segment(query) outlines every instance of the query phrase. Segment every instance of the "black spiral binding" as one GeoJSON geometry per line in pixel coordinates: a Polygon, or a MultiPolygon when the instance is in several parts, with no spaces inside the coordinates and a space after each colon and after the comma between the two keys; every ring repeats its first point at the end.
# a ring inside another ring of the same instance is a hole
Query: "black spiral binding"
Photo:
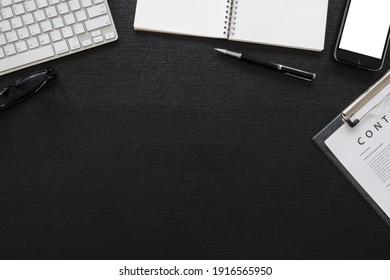
{"type": "Polygon", "coordinates": [[[237,18],[238,0],[227,0],[226,11],[225,18],[224,35],[226,35],[228,39],[229,38],[232,36],[234,36],[236,20],[237,18]]]}

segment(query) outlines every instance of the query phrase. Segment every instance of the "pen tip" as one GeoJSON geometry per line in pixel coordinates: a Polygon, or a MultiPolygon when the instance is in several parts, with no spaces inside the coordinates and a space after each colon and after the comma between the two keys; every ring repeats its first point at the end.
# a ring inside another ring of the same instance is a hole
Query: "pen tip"
{"type": "Polygon", "coordinates": [[[223,49],[218,48],[214,48],[214,50],[221,53],[225,53],[225,50],[223,49]]]}

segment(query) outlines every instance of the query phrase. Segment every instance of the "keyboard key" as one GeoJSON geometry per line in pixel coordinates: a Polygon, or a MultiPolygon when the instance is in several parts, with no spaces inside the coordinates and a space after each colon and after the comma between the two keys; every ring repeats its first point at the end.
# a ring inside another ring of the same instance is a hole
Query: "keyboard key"
{"type": "Polygon", "coordinates": [[[11,25],[9,21],[8,20],[0,22],[0,29],[2,33],[3,31],[3,33],[8,31],[11,30],[11,25]]]}
{"type": "Polygon", "coordinates": [[[93,18],[102,15],[107,14],[107,12],[108,12],[106,7],[105,4],[101,4],[87,9],[88,14],[90,18],[93,18]]]}
{"type": "Polygon", "coordinates": [[[44,10],[39,10],[35,12],[34,13],[34,14],[36,21],[40,22],[41,21],[46,20],[46,16],[44,12],[44,10]]]}
{"type": "Polygon", "coordinates": [[[34,24],[30,26],[29,29],[32,36],[33,36],[37,35],[41,33],[41,30],[38,24],[34,24]]]}
{"type": "Polygon", "coordinates": [[[14,13],[16,16],[24,14],[25,12],[24,6],[21,4],[17,4],[13,6],[14,13]]]}
{"type": "Polygon", "coordinates": [[[14,15],[12,10],[11,7],[6,7],[8,8],[3,8],[1,11],[1,13],[3,17],[3,19],[8,19],[12,17],[14,16],[12,15],[14,15]]]}
{"type": "Polygon", "coordinates": [[[75,11],[80,9],[81,8],[80,4],[78,0],[72,0],[68,2],[70,3],[69,4],[71,11],[75,11]]]}
{"type": "Polygon", "coordinates": [[[97,36],[99,37],[94,37],[93,40],[95,44],[100,43],[104,41],[103,38],[103,36],[97,36]]]}
{"type": "Polygon", "coordinates": [[[52,25],[50,21],[45,21],[41,23],[41,27],[43,32],[47,32],[52,30],[53,29],[52,25]]]}
{"type": "MultiPolygon", "coordinates": [[[[16,54],[16,50],[13,44],[8,44],[10,45],[5,46],[4,49],[6,55],[9,56],[15,54],[16,54]]],[[[4,63],[4,60],[2,60],[2,63],[4,63]]],[[[0,64],[0,69],[1,71],[1,67],[2,67],[0,64]]]]}
{"type": "Polygon", "coordinates": [[[8,32],[5,34],[6,36],[7,41],[10,43],[14,42],[18,40],[18,37],[15,31],[11,30],[13,31],[8,32]]]}
{"type": "Polygon", "coordinates": [[[71,25],[75,23],[76,23],[76,22],[75,18],[73,14],[68,14],[64,16],[65,24],[67,25],[71,25]]]}
{"type": "Polygon", "coordinates": [[[102,32],[99,30],[94,30],[96,31],[92,31],[91,34],[92,37],[97,37],[102,35],[102,32]]]}
{"type": "Polygon", "coordinates": [[[44,8],[48,6],[48,4],[47,0],[36,0],[38,8],[44,8]]]}
{"type": "Polygon", "coordinates": [[[51,32],[50,35],[53,42],[56,42],[62,39],[62,36],[59,30],[55,30],[51,32]]]}
{"type": "Polygon", "coordinates": [[[74,34],[71,27],[66,27],[62,29],[62,33],[64,38],[69,38],[73,36],[74,34]]]}
{"type": "Polygon", "coordinates": [[[60,15],[62,15],[68,13],[69,13],[69,9],[67,3],[62,3],[58,5],[57,8],[60,15]]]}
{"type": "Polygon", "coordinates": [[[85,11],[78,11],[80,12],[76,12],[76,17],[79,22],[84,21],[87,19],[87,15],[86,15],[85,11]]]}
{"type": "MultiPolygon", "coordinates": [[[[0,72],[3,72],[19,66],[29,64],[35,62],[52,57],[55,54],[51,45],[47,45],[47,46],[42,47],[15,55],[13,56],[7,57],[1,60],[0,67],[0,72]]],[[[6,47],[3,48],[6,49],[6,47]]]]}
{"type": "Polygon", "coordinates": [[[92,0],[81,0],[81,3],[84,8],[86,8],[92,6],[92,0]]]}
{"type": "Polygon", "coordinates": [[[92,41],[89,39],[84,40],[82,42],[82,46],[85,47],[92,45],[92,41]]]}
{"type": "Polygon", "coordinates": [[[48,18],[52,18],[57,16],[57,14],[58,16],[57,11],[54,6],[49,6],[51,7],[46,8],[46,13],[48,18]]]}
{"type": "Polygon", "coordinates": [[[12,4],[12,0],[1,0],[1,5],[4,7],[6,7],[12,4]]]}
{"type": "Polygon", "coordinates": [[[27,51],[27,46],[25,42],[23,41],[19,41],[21,42],[18,42],[15,44],[17,52],[21,53],[22,52],[27,51]]]}
{"type": "Polygon", "coordinates": [[[27,44],[30,49],[33,49],[39,47],[39,44],[37,38],[33,37],[35,38],[32,38],[27,40],[27,44]]]}
{"type": "Polygon", "coordinates": [[[72,37],[74,38],[69,39],[68,42],[71,50],[75,50],[80,48],[81,47],[79,41],[77,37],[72,37]]]}
{"type": "Polygon", "coordinates": [[[26,1],[25,2],[25,7],[27,12],[31,12],[36,10],[36,5],[34,1],[30,0],[26,1]]]}
{"type": "Polygon", "coordinates": [[[64,27],[64,23],[61,17],[57,17],[57,18],[52,19],[52,24],[54,29],[58,29],[64,27]]]}
{"type": "Polygon", "coordinates": [[[11,18],[11,23],[13,28],[16,29],[22,27],[23,25],[22,21],[20,17],[16,17],[12,19],[11,18]]]}
{"type": "Polygon", "coordinates": [[[40,35],[39,38],[38,36],[40,44],[43,46],[51,43],[50,39],[48,35],[49,34],[42,34],[44,35],[40,35]]]}
{"type": "Polygon", "coordinates": [[[85,31],[83,24],[77,24],[73,26],[73,28],[75,32],[76,35],[79,35],[86,32],[85,31]]]}
{"type": "Polygon", "coordinates": [[[61,41],[53,44],[55,51],[57,55],[65,53],[69,51],[69,49],[66,42],[65,41],[61,41]]]}
{"type": "Polygon", "coordinates": [[[86,21],[85,24],[87,31],[90,31],[107,26],[111,24],[110,18],[106,15],[104,16],[103,16],[86,21]]]}
{"type": "Polygon", "coordinates": [[[35,23],[35,21],[32,15],[33,14],[26,14],[22,16],[22,18],[24,22],[25,25],[30,25],[34,23],[35,23]]]}
{"type": "Polygon", "coordinates": [[[0,46],[3,45],[7,44],[6,43],[6,40],[4,35],[2,34],[0,34],[0,46]]]}
{"type": "Polygon", "coordinates": [[[27,28],[20,28],[22,29],[18,29],[17,33],[18,32],[19,39],[23,39],[21,40],[28,38],[30,35],[27,28]]]}
{"type": "Polygon", "coordinates": [[[114,32],[111,32],[104,34],[104,36],[106,40],[110,40],[115,38],[115,33],[114,32]]]}

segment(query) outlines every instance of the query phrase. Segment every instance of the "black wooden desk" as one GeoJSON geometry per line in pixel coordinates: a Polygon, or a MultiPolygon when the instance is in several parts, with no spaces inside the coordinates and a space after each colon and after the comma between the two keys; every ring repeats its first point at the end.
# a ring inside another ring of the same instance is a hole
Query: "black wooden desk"
{"type": "Polygon", "coordinates": [[[5,84],[36,69],[52,66],[59,74],[58,79],[35,97],[0,115],[0,152],[1,156],[0,185],[0,257],[6,259],[343,259],[381,259],[390,257],[390,230],[310,139],[390,67],[389,55],[382,71],[375,73],[336,63],[332,55],[345,1],[330,0],[325,50],[320,53],[219,40],[137,32],[132,29],[136,0],[117,0],[109,2],[120,38],[117,42],[92,50],[1,77],[0,84],[5,84]],[[214,47],[243,51],[261,58],[316,72],[319,78],[310,83],[287,77],[279,73],[237,61],[213,52],[214,47]]]}

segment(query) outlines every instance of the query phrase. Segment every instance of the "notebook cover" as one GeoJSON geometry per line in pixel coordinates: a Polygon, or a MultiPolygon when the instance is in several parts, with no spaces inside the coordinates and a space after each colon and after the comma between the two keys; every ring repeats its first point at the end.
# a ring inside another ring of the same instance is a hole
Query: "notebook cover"
{"type": "Polygon", "coordinates": [[[275,46],[295,48],[313,51],[322,51],[324,48],[328,7],[328,0],[319,0],[315,1],[311,0],[238,0],[234,6],[234,14],[231,25],[232,25],[229,40],[270,45],[275,46]]]}
{"type": "Polygon", "coordinates": [[[313,1],[307,0],[294,1],[290,0],[244,0],[240,1],[222,0],[200,0],[196,1],[188,0],[168,0],[164,1],[154,0],[138,0],[135,14],[134,29],[143,31],[158,32],[212,38],[227,39],[235,41],[302,49],[314,51],[322,51],[324,47],[328,7],[328,0],[313,1]]]}

